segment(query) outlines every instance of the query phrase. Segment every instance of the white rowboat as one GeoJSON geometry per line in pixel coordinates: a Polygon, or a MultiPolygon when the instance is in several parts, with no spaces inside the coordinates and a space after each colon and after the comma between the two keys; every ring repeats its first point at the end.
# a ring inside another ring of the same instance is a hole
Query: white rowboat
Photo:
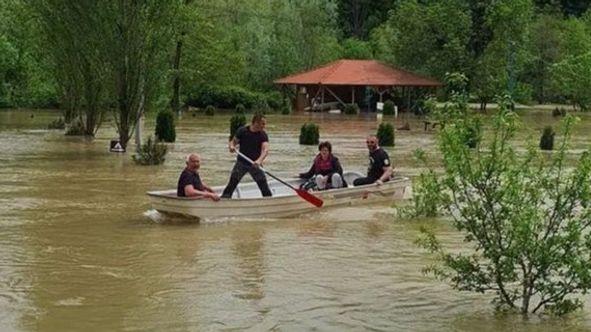
{"type": "MultiPolygon", "coordinates": [[[[327,190],[310,192],[315,196],[323,200],[324,204],[321,208],[317,208],[296,194],[293,190],[277,181],[273,180],[268,181],[273,197],[262,197],[257,185],[253,182],[239,184],[234,193],[232,199],[223,199],[217,202],[207,199],[196,199],[177,196],[177,190],[153,191],[148,192],[152,207],[160,213],[178,215],[184,215],[202,218],[249,217],[277,218],[292,216],[339,206],[346,206],[379,202],[391,202],[410,198],[412,194],[412,185],[409,177],[398,176],[381,185],[372,184],[354,187],[352,185],[354,179],[363,176],[358,172],[346,172],[344,176],[349,187],[327,190]]],[[[297,188],[303,183],[303,179],[290,179],[285,181],[297,188]]],[[[224,188],[223,186],[211,188],[220,195],[224,188]]]]}

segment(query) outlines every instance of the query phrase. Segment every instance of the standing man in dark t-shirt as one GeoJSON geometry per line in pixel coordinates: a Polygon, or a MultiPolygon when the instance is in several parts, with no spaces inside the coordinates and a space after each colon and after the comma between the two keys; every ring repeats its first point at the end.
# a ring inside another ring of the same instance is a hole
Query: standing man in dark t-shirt
{"type": "Polygon", "coordinates": [[[353,185],[357,186],[374,183],[380,185],[387,181],[389,181],[392,175],[393,170],[387,152],[378,146],[378,138],[373,135],[367,137],[366,141],[369,152],[369,164],[367,177],[359,178],[354,180],[353,185]]]}
{"type": "Polygon", "coordinates": [[[235,152],[238,145],[240,152],[255,162],[252,164],[243,158],[239,156],[232,170],[230,178],[228,183],[222,194],[222,198],[231,198],[234,191],[240,181],[245,174],[249,173],[257,184],[261,192],[264,197],[273,196],[269,188],[265,174],[260,168],[268,154],[269,148],[269,142],[268,137],[264,129],[266,125],[266,119],[264,115],[256,113],[253,117],[250,125],[238,129],[235,135],[229,142],[229,149],[231,153],[235,152]]]}
{"type": "Polygon", "coordinates": [[[177,188],[177,196],[182,197],[208,198],[214,201],[219,201],[220,197],[206,184],[201,179],[197,170],[200,168],[200,156],[192,153],[186,157],[186,166],[179,178],[177,188]]]}

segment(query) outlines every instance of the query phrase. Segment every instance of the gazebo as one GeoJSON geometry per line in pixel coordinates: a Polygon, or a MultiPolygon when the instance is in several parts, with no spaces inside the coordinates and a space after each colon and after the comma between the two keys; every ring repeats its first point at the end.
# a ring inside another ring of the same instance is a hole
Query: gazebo
{"type": "Polygon", "coordinates": [[[310,110],[314,111],[335,108],[349,104],[364,102],[370,109],[368,100],[374,92],[379,96],[378,101],[382,102],[384,93],[389,93],[396,89],[400,89],[403,95],[410,99],[410,89],[424,88],[432,90],[443,85],[436,80],[404,70],[392,67],[375,60],[350,60],[342,59],[312,70],[292,75],[275,80],[275,84],[285,87],[295,87],[295,109],[299,112],[310,110]]]}

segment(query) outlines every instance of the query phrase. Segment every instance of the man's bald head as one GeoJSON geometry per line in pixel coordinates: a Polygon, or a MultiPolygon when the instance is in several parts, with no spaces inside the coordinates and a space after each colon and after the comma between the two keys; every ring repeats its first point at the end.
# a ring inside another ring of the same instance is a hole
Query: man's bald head
{"type": "Polygon", "coordinates": [[[190,170],[195,171],[200,168],[200,163],[201,159],[199,155],[195,153],[191,153],[187,155],[185,159],[187,167],[190,170]]]}

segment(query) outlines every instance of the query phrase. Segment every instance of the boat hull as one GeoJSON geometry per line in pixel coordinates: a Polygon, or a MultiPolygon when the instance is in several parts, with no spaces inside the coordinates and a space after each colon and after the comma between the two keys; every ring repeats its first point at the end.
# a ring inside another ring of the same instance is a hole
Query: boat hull
{"type": "MultiPolygon", "coordinates": [[[[376,203],[377,202],[391,202],[410,198],[412,188],[410,179],[406,177],[397,177],[379,186],[374,184],[311,192],[324,201],[323,207],[318,208],[303,199],[292,190],[287,187],[273,181],[268,182],[275,196],[261,198],[255,183],[246,183],[241,185],[232,199],[223,199],[217,202],[206,199],[193,199],[176,196],[176,190],[158,191],[148,192],[152,207],[159,212],[166,214],[183,215],[201,218],[251,217],[278,218],[288,217],[334,207],[376,203]],[[257,193],[258,197],[248,197],[247,193],[257,193]]],[[[216,187],[215,192],[221,192],[222,187],[216,187]]],[[[291,181],[295,186],[299,180],[295,179],[291,181]]]]}

